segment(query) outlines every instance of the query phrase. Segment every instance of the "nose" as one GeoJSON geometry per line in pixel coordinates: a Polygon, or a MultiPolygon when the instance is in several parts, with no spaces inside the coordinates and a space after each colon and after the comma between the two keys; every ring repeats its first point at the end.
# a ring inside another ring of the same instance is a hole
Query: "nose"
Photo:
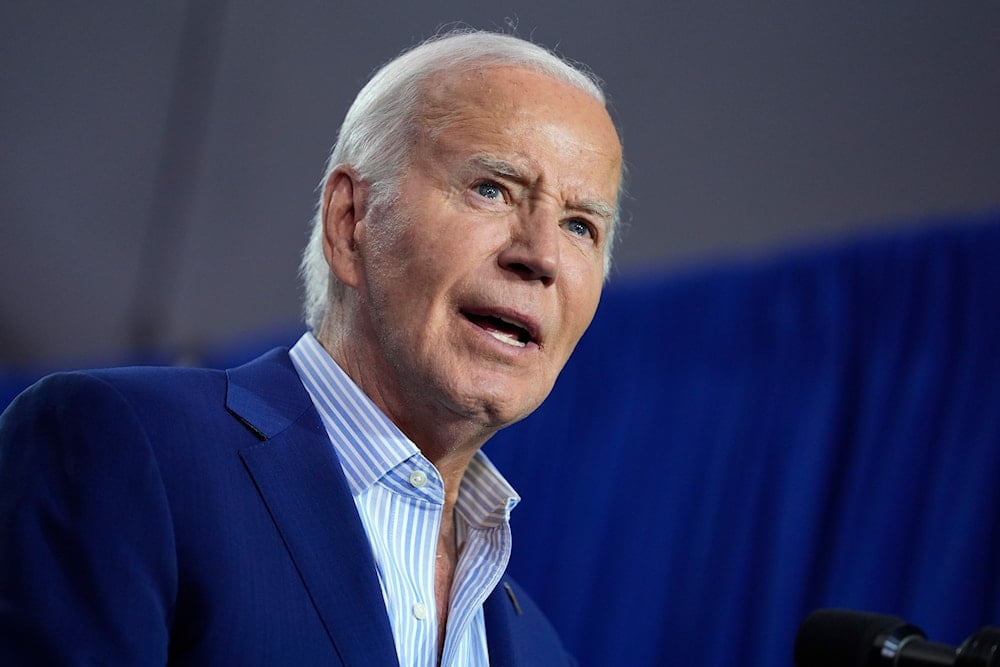
{"type": "Polygon", "coordinates": [[[499,254],[498,261],[502,268],[515,274],[524,280],[537,280],[547,286],[553,283],[558,276],[559,266],[559,225],[552,215],[546,215],[539,210],[533,214],[526,214],[512,226],[510,240],[499,254]]]}

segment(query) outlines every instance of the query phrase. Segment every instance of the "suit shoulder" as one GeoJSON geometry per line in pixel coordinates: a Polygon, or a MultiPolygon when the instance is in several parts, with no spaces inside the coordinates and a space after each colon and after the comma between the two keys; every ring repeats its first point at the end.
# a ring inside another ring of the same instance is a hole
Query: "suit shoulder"
{"type": "Polygon", "coordinates": [[[193,389],[210,387],[224,382],[224,372],[215,370],[187,368],[144,366],[66,371],[53,373],[42,378],[27,388],[12,401],[10,408],[23,409],[24,404],[47,404],[55,400],[82,399],[89,397],[113,396],[117,394],[125,400],[134,395],[168,393],[183,388],[193,389]]]}

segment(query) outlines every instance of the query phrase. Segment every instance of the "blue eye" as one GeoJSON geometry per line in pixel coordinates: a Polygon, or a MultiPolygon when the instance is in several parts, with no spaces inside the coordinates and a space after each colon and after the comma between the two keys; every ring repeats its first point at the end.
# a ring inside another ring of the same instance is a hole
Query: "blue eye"
{"type": "Polygon", "coordinates": [[[476,190],[479,195],[487,199],[495,200],[496,199],[501,199],[503,195],[502,189],[497,184],[490,182],[484,182],[476,186],[476,190]]]}
{"type": "Polygon", "coordinates": [[[591,228],[585,221],[578,219],[572,219],[566,222],[565,227],[570,233],[581,237],[592,236],[591,228]]]}

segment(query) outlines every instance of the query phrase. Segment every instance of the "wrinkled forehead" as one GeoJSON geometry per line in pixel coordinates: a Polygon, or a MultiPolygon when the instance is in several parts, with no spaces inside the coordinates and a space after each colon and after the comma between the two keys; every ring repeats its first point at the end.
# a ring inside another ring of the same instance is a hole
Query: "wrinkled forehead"
{"type": "Polygon", "coordinates": [[[579,104],[581,98],[602,110],[620,146],[620,137],[614,124],[607,112],[605,102],[588,90],[542,69],[526,65],[469,63],[460,64],[428,75],[421,86],[417,102],[414,106],[415,122],[435,127],[470,111],[475,105],[500,110],[505,106],[511,108],[529,101],[529,91],[525,90],[525,75],[531,79],[544,80],[550,90],[563,91],[569,105],[579,104]],[[526,95],[519,98],[517,93],[520,87],[526,95]]]}
{"type": "MultiPolygon", "coordinates": [[[[586,147],[589,153],[601,156],[614,171],[617,191],[622,171],[622,155],[619,135],[602,99],[596,98],[591,92],[550,74],[531,68],[506,65],[448,70],[433,75],[426,81],[415,109],[413,144],[436,143],[446,131],[463,136],[464,142],[491,135],[499,144],[503,142],[498,136],[513,128],[524,129],[526,123],[537,133],[567,145],[586,147]]],[[[530,150],[541,150],[541,145],[521,146],[530,150]]]]}
{"type": "Polygon", "coordinates": [[[450,70],[430,76],[424,84],[415,112],[410,159],[437,154],[445,146],[458,153],[492,152],[497,157],[518,165],[526,173],[534,172],[533,163],[552,165],[551,159],[570,157],[558,163],[561,180],[584,197],[606,201],[614,211],[613,219],[617,222],[619,193],[623,174],[621,145],[618,133],[603,101],[590,92],[546,72],[519,66],[498,65],[450,70]]]}

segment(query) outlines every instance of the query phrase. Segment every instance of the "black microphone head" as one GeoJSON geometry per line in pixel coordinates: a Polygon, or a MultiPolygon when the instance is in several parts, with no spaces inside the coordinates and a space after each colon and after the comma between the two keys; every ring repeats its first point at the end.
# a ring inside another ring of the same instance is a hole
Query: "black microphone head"
{"type": "Polygon", "coordinates": [[[956,667],[1000,667],[1000,627],[983,627],[967,639],[958,650],[957,654],[956,667]]]}
{"type": "Polygon", "coordinates": [[[925,637],[920,630],[897,617],[842,609],[822,609],[811,613],[801,625],[797,633],[794,648],[795,664],[799,667],[874,667],[893,664],[890,658],[883,659],[882,647],[888,642],[896,642],[913,635],[925,637]]]}

